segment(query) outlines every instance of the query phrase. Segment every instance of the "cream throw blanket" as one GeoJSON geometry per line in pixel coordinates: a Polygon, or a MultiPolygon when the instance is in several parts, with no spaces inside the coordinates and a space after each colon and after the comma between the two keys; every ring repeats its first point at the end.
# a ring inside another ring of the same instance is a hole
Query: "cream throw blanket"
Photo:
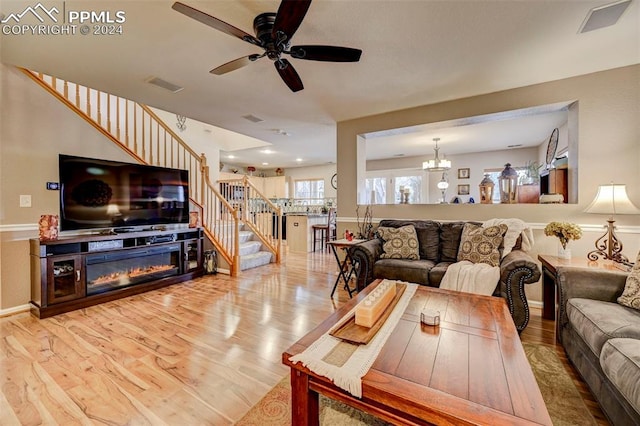
{"type": "MultiPolygon", "coordinates": [[[[492,295],[499,282],[500,276],[500,269],[498,266],[494,267],[484,263],[480,263],[474,264],[468,261],[461,261],[453,264],[448,267],[440,285],[440,288],[470,293],[474,293],[484,295],[492,295]]],[[[522,251],[529,251],[533,245],[533,232],[522,220],[513,218],[507,219],[492,219],[484,222],[482,226],[487,227],[503,224],[507,225],[508,229],[504,237],[502,259],[511,252],[517,240],[518,236],[522,235],[522,251]]]]}
{"type": "MultiPolygon", "coordinates": [[[[362,378],[368,371],[388,338],[395,328],[406,309],[417,289],[418,284],[404,283],[407,287],[389,316],[370,342],[365,345],[353,345],[330,335],[331,330],[324,334],[302,352],[289,358],[292,363],[300,362],[310,370],[319,375],[329,378],[337,386],[359,398],[362,396],[362,378]],[[335,362],[338,358],[341,362],[335,362]]],[[[343,319],[350,317],[355,311],[355,307],[337,323],[336,327],[340,325],[343,319]]]]}

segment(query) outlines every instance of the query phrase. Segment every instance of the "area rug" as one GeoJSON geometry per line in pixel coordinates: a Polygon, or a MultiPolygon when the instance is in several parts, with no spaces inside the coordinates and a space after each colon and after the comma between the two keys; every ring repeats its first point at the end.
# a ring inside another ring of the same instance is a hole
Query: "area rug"
{"type": "Polygon", "coordinates": [[[523,347],[537,381],[554,426],[587,425],[598,425],[590,413],[567,371],[558,357],[553,347],[523,343],[523,347]]]}
{"type": "MultiPolygon", "coordinates": [[[[579,426],[597,425],[582,399],[571,378],[564,368],[553,347],[525,343],[523,346],[539,386],[554,426],[581,425],[579,426]]],[[[291,410],[290,406],[291,396],[289,376],[287,375],[235,425],[242,426],[282,426],[291,424],[291,410]]],[[[328,426],[342,425],[347,426],[371,425],[378,426],[389,425],[384,421],[321,395],[320,400],[320,424],[328,426]]]]}

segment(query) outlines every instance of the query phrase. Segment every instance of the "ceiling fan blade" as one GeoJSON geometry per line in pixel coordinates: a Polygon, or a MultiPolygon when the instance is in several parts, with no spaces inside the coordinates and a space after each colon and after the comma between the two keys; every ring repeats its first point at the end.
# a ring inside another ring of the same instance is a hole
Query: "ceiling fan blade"
{"type": "Polygon", "coordinates": [[[223,21],[180,2],[175,2],[172,6],[173,9],[183,14],[204,24],[227,34],[238,38],[242,40],[261,47],[260,41],[253,36],[223,21]]]}
{"type": "Polygon", "coordinates": [[[291,46],[290,52],[291,56],[297,59],[313,60],[318,61],[343,62],[359,62],[363,50],[336,46],[312,45],[291,46]]]}
{"type": "Polygon", "coordinates": [[[243,67],[251,63],[264,56],[264,55],[253,54],[248,56],[239,58],[224,64],[216,68],[211,70],[210,73],[217,75],[222,75],[235,70],[243,67]]]}
{"type": "Polygon", "coordinates": [[[304,88],[303,84],[299,76],[289,61],[285,59],[280,59],[273,62],[280,76],[290,89],[294,92],[300,91],[304,88]]]}
{"type": "Polygon", "coordinates": [[[278,40],[278,32],[283,33],[286,37],[285,41],[289,41],[292,37],[299,27],[307,12],[311,3],[311,0],[282,0],[276,15],[276,17],[272,31],[272,36],[274,40],[278,40]]]}

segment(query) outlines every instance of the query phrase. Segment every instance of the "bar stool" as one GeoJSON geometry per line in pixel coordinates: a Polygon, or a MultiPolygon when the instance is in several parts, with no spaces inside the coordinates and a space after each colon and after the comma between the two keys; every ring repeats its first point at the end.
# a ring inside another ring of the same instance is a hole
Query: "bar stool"
{"type": "Polygon", "coordinates": [[[323,252],[329,241],[332,241],[336,239],[336,208],[330,208],[328,212],[327,220],[327,224],[320,224],[312,225],[313,235],[313,251],[316,252],[316,242],[319,241],[323,252]]]}

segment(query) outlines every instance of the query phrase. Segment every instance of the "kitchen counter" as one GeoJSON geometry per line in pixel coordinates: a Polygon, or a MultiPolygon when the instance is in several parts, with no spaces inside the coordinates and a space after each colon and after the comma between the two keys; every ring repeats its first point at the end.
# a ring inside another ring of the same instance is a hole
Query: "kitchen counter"
{"type": "Polygon", "coordinates": [[[286,232],[287,236],[287,245],[290,252],[309,252],[313,251],[313,225],[322,224],[326,224],[328,219],[328,214],[308,213],[288,213],[287,216],[286,232]]]}

